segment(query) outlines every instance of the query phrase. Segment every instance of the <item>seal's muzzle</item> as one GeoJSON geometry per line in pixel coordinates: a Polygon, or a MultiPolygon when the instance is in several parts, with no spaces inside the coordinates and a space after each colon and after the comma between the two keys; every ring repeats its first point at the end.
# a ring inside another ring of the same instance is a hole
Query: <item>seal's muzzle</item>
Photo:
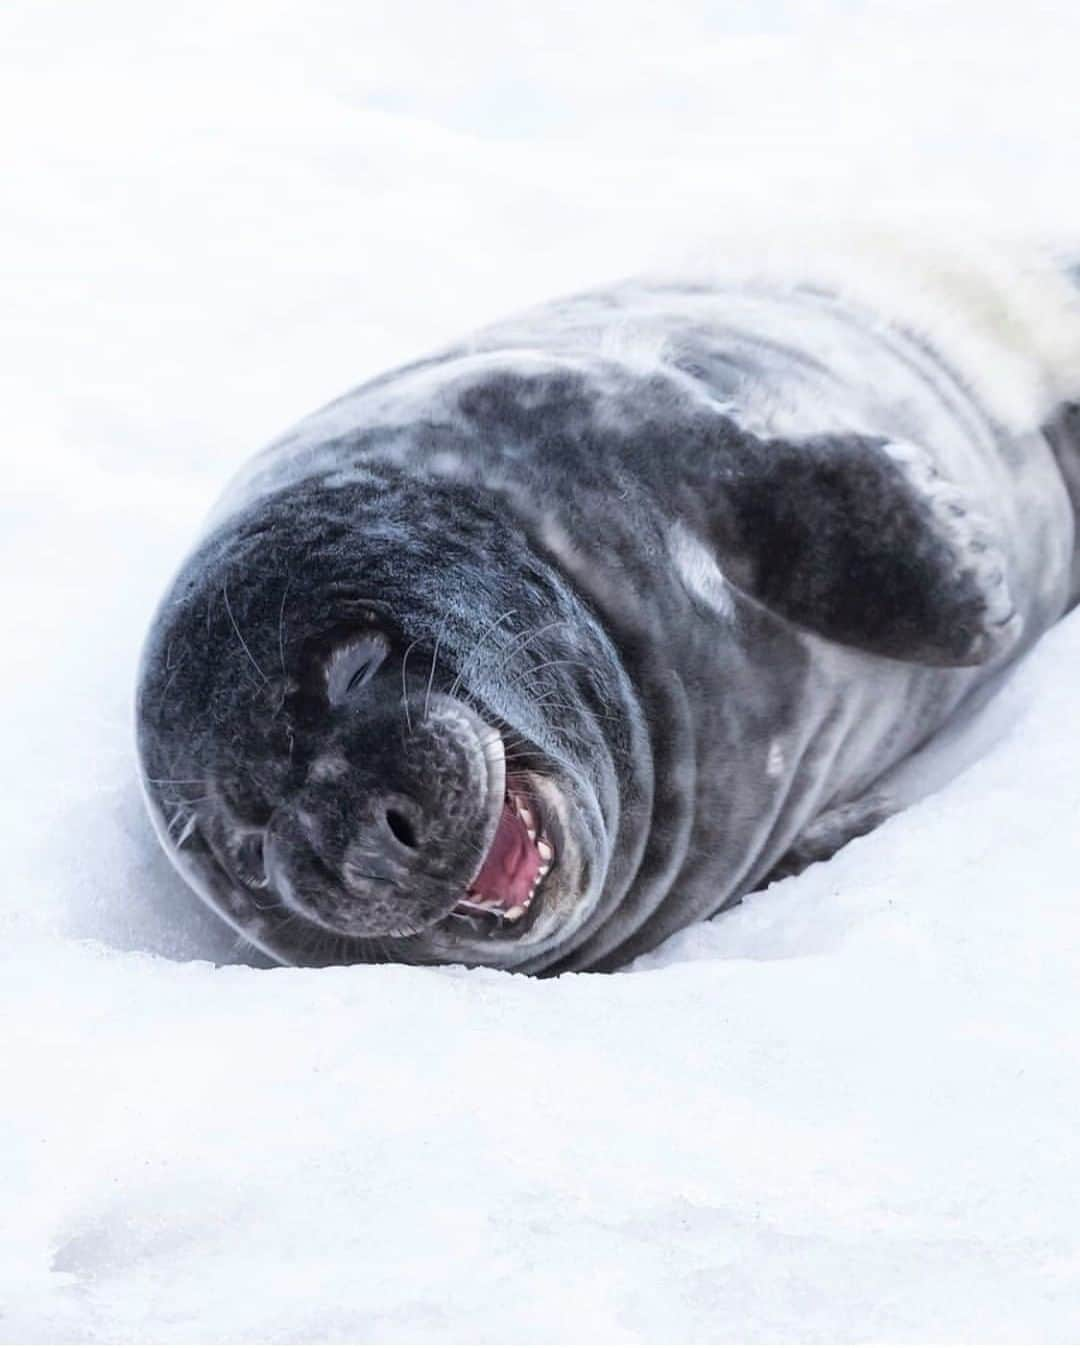
{"type": "Polygon", "coordinates": [[[347,936],[376,937],[413,935],[450,915],[478,875],[501,873],[503,888],[487,887],[508,909],[516,905],[524,868],[507,839],[505,767],[502,736],[460,701],[438,694],[403,718],[400,701],[386,691],[369,707],[349,710],[329,747],[311,766],[303,786],[276,809],[265,830],[265,864],[269,885],[286,907],[330,931],[347,936]]]}

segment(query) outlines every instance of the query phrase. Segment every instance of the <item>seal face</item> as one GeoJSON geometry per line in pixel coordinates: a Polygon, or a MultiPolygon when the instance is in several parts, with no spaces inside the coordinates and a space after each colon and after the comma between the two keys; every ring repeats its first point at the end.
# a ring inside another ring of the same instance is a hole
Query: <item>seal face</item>
{"type": "Polygon", "coordinates": [[[246,938],[284,963],[456,962],[530,971],[613,967],[768,880],[821,857],[890,813],[874,781],[927,737],[984,676],[1027,647],[1074,598],[1074,520],[1062,467],[1075,452],[1059,415],[1029,429],[1002,426],[938,350],[832,291],[715,283],[638,283],[556,304],[367,385],[311,418],[255,460],[231,489],[161,603],[143,651],[136,725],[144,792],[163,846],[192,887],[246,938]],[[632,323],[642,340],[612,343],[632,323]]]}
{"type": "Polygon", "coordinates": [[[244,934],[280,958],[309,962],[381,959],[483,959],[500,963],[574,919],[571,907],[600,873],[607,830],[596,788],[616,771],[598,718],[628,692],[610,644],[576,596],[507,532],[499,512],[455,486],[416,483],[390,472],[379,481],[330,488],[315,483],[275,494],[215,530],[179,575],[147,645],[138,703],[139,744],[147,795],[163,842],[190,883],[244,934]]]}

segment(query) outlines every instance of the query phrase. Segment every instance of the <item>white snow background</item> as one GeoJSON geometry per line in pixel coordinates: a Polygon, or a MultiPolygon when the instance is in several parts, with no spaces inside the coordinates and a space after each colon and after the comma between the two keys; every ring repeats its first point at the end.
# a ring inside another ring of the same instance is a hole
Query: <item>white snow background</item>
{"type": "Polygon", "coordinates": [[[966,768],[947,785],[834,859],[677,938],[626,974],[543,981],[455,969],[270,970],[241,964],[235,943],[172,877],[144,821],[134,779],[130,724],[134,662],[151,609],[217,491],[243,458],[299,416],[373,373],[526,303],[637,270],[675,237],[695,238],[750,207],[778,216],[871,208],[882,218],[949,209],[979,230],[1007,223],[1080,240],[1080,7],[1060,3],[551,3],[5,3],[0,7],[2,547],[3,904],[0,913],[0,1338],[7,1342],[944,1340],[1075,1341],[1080,1335],[1080,915],[1080,614],[1050,634],[958,746],[966,768]]]}

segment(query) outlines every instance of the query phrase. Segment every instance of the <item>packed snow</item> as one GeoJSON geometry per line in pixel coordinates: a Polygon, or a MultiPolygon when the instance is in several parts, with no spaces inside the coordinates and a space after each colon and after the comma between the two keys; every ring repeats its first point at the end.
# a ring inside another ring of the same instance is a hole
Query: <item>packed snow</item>
{"type": "Polygon", "coordinates": [[[523,304],[634,270],[673,240],[751,207],[951,213],[1078,240],[1076,57],[1080,12],[1069,4],[861,3],[611,5],[63,4],[9,0],[0,17],[0,107],[8,135],[0,234],[3,273],[2,740],[5,747],[0,1072],[0,1339],[6,1342],[368,1342],[1074,1340],[1080,1331],[1080,1051],[1076,1029],[1080,982],[1080,613],[1061,622],[978,715],[906,772],[923,797],[872,835],[614,975],[538,980],[462,969],[260,967],[172,875],[145,822],[134,778],[130,706],[136,655],[153,605],[217,492],[245,456],[300,415],[374,372],[523,304]]]}

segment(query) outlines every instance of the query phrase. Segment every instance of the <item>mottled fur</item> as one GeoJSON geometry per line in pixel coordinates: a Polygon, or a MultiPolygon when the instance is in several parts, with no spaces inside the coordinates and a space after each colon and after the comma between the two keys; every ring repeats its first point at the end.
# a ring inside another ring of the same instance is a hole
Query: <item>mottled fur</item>
{"type": "MultiPolygon", "coordinates": [[[[368,384],[314,416],[258,458],[232,487],[162,605],[144,653],[137,723],[148,798],[165,844],[196,889],[257,944],[284,961],[457,960],[530,970],[615,966],[774,876],[822,854],[888,813],[870,793],[875,780],[926,739],[981,680],[1032,644],[1075,597],[1074,515],[1066,486],[1076,446],[1068,408],[1053,403],[1040,420],[1004,419],[973,383],[971,361],[987,333],[952,353],[827,286],[772,283],[753,279],[632,283],[553,304],[368,384]],[[538,915],[519,931],[476,934],[445,918],[492,834],[476,781],[441,715],[456,704],[501,735],[551,815],[560,853],[538,915]],[[344,869],[380,825],[366,803],[390,788],[417,805],[424,868],[349,882],[344,869]],[[318,681],[329,652],[374,615],[392,642],[392,657],[364,697],[329,706],[318,681]],[[285,879],[276,889],[265,874],[266,851],[285,879]]],[[[1055,324],[1065,322],[1051,275],[1055,324]]],[[[1058,368],[1046,387],[1068,385],[1058,368]]]]}

